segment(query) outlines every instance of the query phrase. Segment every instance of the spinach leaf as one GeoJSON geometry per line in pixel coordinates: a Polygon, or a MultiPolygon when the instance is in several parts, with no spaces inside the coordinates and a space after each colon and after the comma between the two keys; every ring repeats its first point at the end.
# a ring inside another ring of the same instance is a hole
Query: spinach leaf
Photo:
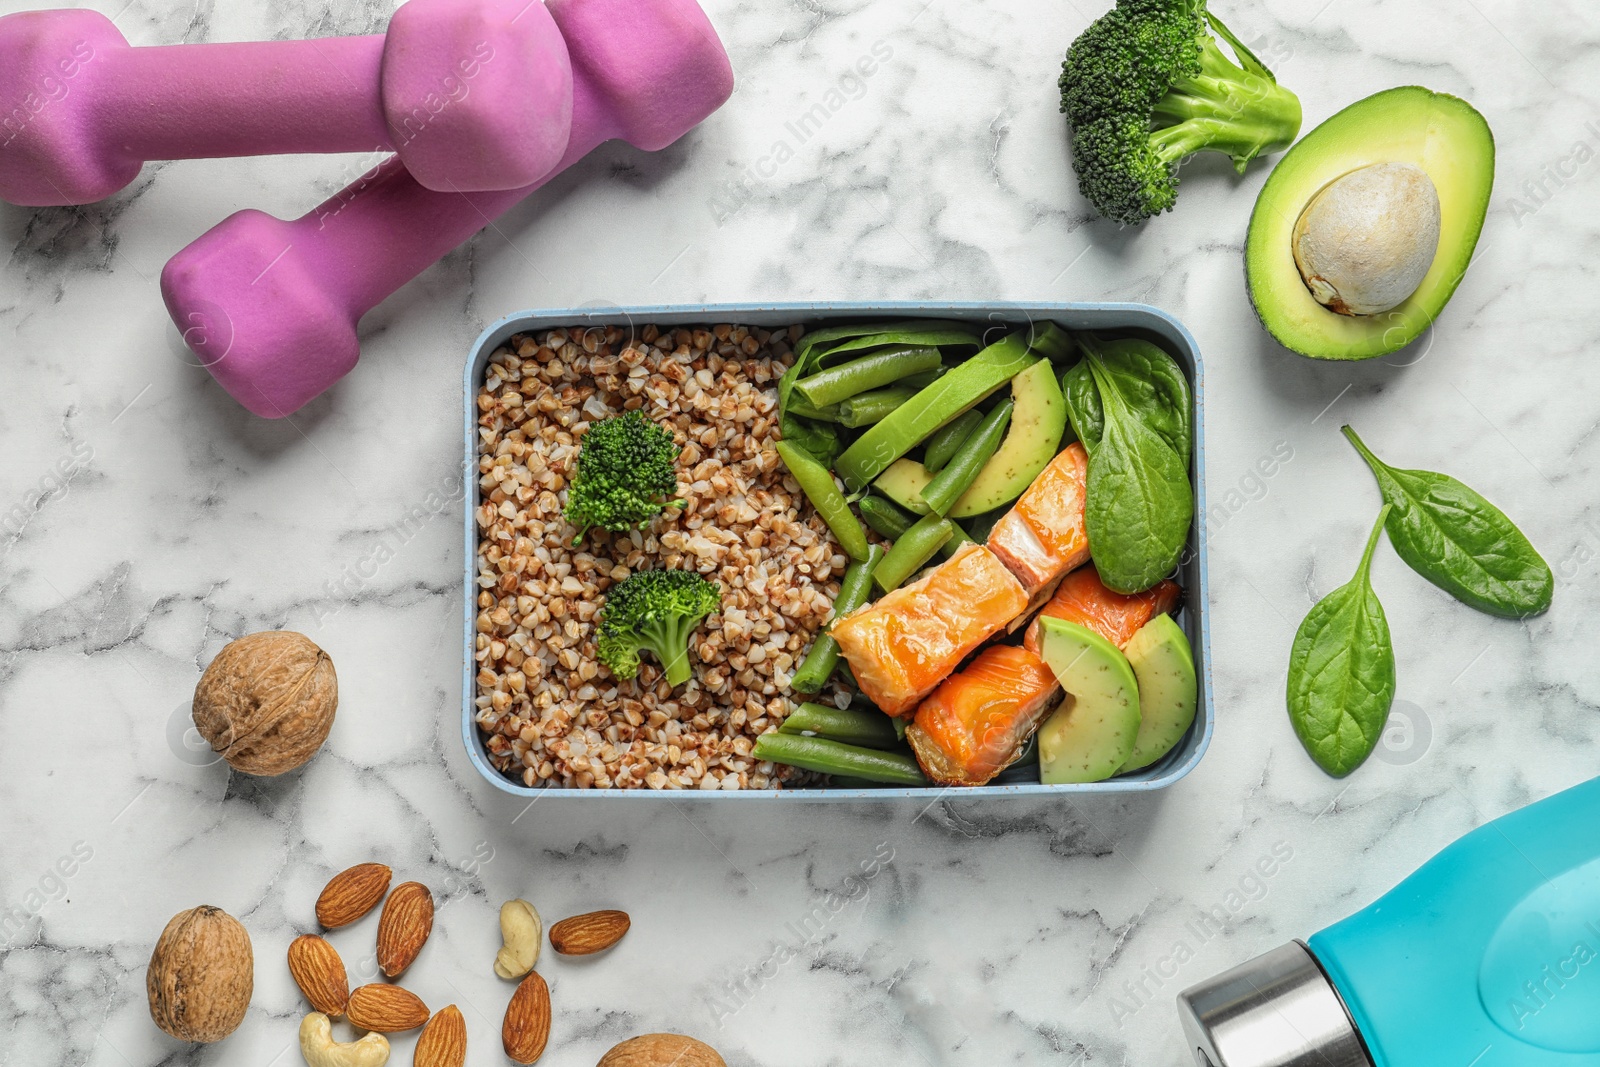
{"type": "Polygon", "coordinates": [[[1355,577],[1317,602],[1302,622],[1292,644],[1287,685],[1287,707],[1294,730],[1311,758],[1331,776],[1345,777],[1367,759],[1380,739],[1396,689],[1395,658],[1384,611],[1369,582],[1370,563],[1380,534],[1391,515],[1391,506],[1385,503],[1372,530],[1355,577]]]}
{"type": "MultiPolygon", "coordinates": [[[[1172,357],[1152,343],[1137,339],[1100,340],[1084,337],[1078,342],[1085,352],[1098,356],[1104,370],[1118,382],[1131,410],[1173,448],[1187,470],[1191,458],[1192,442],[1191,412],[1192,400],[1187,378],[1172,357]]],[[[1071,424],[1091,456],[1103,433],[1103,404],[1085,359],[1063,374],[1061,383],[1071,424]]]]}
{"type": "Polygon", "coordinates": [[[1187,541],[1194,514],[1193,493],[1186,466],[1168,442],[1130,408],[1120,380],[1105,370],[1098,354],[1087,356],[1102,401],[1103,431],[1088,465],[1085,518],[1090,550],[1104,584],[1118,593],[1133,594],[1149,588],[1173,571],[1187,541]]]}
{"type": "Polygon", "coordinates": [[[1087,453],[1092,454],[1103,433],[1103,413],[1098,391],[1086,357],[1062,373],[1060,383],[1067,410],[1069,424],[1079,441],[1083,443],[1087,453]]]}
{"type": "Polygon", "coordinates": [[[1420,575],[1464,603],[1492,615],[1519,618],[1544,612],[1552,603],[1554,583],[1550,568],[1514,523],[1489,501],[1457,479],[1433,471],[1393,469],[1377,458],[1348,425],[1342,431],[1371,468],[1385,501],[1392,506],[1386,531],[1398,555],[1420,575]]]}

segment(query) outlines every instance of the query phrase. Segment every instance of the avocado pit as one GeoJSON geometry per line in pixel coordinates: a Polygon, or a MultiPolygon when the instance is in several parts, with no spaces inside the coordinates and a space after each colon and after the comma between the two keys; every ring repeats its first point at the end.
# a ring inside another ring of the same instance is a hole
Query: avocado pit
{"type": "Polygon", "coordinates": [[[1347,317],[1375,315],[1400,305],[1415,292],[1433,263],[1440,239],[1441,211],[1437,189],[1426,171],[1412,163],[1388,162],[1359,167],[1327,183],[1307,204],[1292,229],[1292,250],[1302,280],[1318,303],[1347,317]]]}

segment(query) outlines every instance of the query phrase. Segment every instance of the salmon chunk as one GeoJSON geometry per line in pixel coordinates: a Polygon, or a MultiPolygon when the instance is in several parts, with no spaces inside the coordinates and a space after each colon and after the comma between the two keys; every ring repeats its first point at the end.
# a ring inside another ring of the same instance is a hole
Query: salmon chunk
{"type": "Polygon", "coordinates": [[[1060,689],[1052,672],[1035,654],[1016,646],[994,645],[981,652],[966,669],[946,679],[918,708],[905,736],[927,776],[941,785],[984,785],[1017,758],[1026,742],[1049,711],[1055,706],[1060,689]]]}
{"type": "Polygon", "coordinates": [[[1020,584],[992,552],[976,544],[967,544],[921,579],[888,593],[884,597],[833,623],[831,631],[863,692],[878,708],[895,717],[908,713],[960,664],[961,660],[1023,611],[1029,599],[1020,584]]]}
{"type": "Polygon", "coordinates": [[[1051,599],[1029,625],[1024,638],[1024,646],[1037,655],[1040,648],[1040,617],[1051,616],[1080,624],[1122,648],[1140,628],[1157,615],[1173,611],[1181,596],[1181,586],[1168,578],[1140,594],[1126,595],[1111,591],[1103,585],[1095,567],[1083,566],[1066,576],[1051,599]]]}
{"type": "Polygon", "coordinates": [[[1047,465],[1008,513],[995,524],[986,544],[1018,579],[1030,597],[1089,558],[1089,547],[1085,524],[1086,454],[1081,443],[1074,442],[1047,465]]]}

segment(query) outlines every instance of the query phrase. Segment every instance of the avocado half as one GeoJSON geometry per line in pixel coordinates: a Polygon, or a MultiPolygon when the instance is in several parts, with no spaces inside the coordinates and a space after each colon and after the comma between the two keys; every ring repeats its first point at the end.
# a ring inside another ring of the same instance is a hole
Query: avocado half
{"type": "Polygon", "coordinates": [[[1418,338],[1439,315],[1468,268],[1484,222],[1493,185],[1495,152],[1493,136],[1483,116],[1464,100],[1415,85],[1388,90],[1358,101],[1326,120],[1287,152],[1272,171],[1255,205],[1246,242],[1246,274],[1251,301],[1262,324],[1284,347],[1313,358],[1355,361],[1394,353],[1418,338]],[[1294,258],[1294,232],[1301,213],[1331,183],[1357,169],[1380,163],[1410,163],[1424,170],[1436,188],[1440,213],[1437,248],[1432,263],[1411,295],[1390,310],[1370,315],[1345,315],[1321,305],[1308,288],[1294,258]]]}

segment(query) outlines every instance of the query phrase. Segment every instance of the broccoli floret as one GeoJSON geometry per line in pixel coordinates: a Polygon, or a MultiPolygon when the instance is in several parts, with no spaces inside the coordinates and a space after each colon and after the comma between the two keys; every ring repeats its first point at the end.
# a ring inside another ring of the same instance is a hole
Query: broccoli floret
{"type": "Polygon", "coordinates": [[[565,511],[566,518],[579,529],[575,545],[593,526],[616,532],[642,527],[667,506],[685,507],[685,501],[671,499],[677,491],[676,463],[680,453],[672,434],[635,410],[592,424],[584,436],[565,511]]]}
{"type": "Polygon", "coordinates": [[[663,666],[668,684],[675,686],[689,679],[691,671],[687,652],[690,638],[703,619],[720,608],[721,586],[693,572],[680,570],[655,570],[636,573],[610,588],[600,615],[597,644],[599,660],[618,678],[630,679],[638,675],[640,650],[651,651],[663,666]]]}
{"type": "Polygon", "coordinates": [[[1206,10],[1205,0],[1119,0],[1116,7],[1089,26],[1068,49],[1060,78],[1061,104],[1073,127],[1072,152],[1080,190],[1103,216],[1131,225],[1172,208],[1178,195],[1178,162],[1195,151],[1217,151],[1231,156],[1239,173],[1259,153],[1290,144],[1299,133],[1301,104],[1221,21],[1206,10]],[[1212,31],[1228,42],[1238,62],[1224,54],[1212,31]]]}

